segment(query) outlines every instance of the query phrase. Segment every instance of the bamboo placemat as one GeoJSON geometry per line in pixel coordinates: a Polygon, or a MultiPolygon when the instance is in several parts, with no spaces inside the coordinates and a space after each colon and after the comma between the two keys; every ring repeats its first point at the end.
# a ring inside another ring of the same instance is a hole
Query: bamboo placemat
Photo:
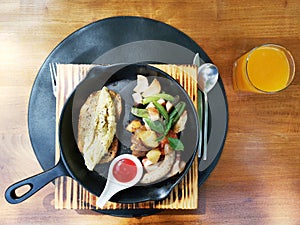
{"type": "MultiPolygon", "coordinates": [[[[198,205],[198,159],[196,157],[192,167],[182,181],[174,188],[169,197],[161,201],[150,201],[141,203],[129,204],[125,204],[109,202],[105,205],[103,209],[134,209],[138,208],[173,209],[195,209],[198,205]]],[[[95,209],[97,197],[86,190],[74,180],[69,177],[61,177],[56,179],[55,184],[55,209],[95,209]]],[[[89,70],[96,65],[84,65],[62,64],[57,64],[57,87],[56,110],[56,161],[58,161],[60,152],[58,140],[58,123],[60,114],[64,104],[69,96],[80,81],[84,79],[89,70]]],[[[177,80],[185,89],[190,96],[197,110],[198,96],[197,85],[196,81],[197,71],[196,67],[189,65],[153,65],[169,74],[177,80]]]]}

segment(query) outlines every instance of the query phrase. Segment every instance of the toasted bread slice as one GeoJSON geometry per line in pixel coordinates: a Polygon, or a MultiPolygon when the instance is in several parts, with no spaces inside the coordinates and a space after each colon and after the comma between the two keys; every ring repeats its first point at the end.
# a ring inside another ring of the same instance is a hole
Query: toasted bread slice
{"type": "Polygon", "coordinates": [[[108,162],[114,158],[118,149],[118,141],[115,136],[116,130],[116,121],[120,114],[122,106],[121,98],[118,94],[108,90],[105,86],[101,90],[91,94],[83,105],[80,111],[78,127],[78,147],[84,158],[86,166],[89,170],[93,170],[96,164],[108,162]]]}
{"type": "Polygon", "coordinates": [[[101,164],[109,162],[115,158],[117,154],[119,143],[119,141],[116,136],[115,136],[110,147],[107,152],[99,162],[98,164],[101,164]]]}
{"type": "Polygon", "coordinates": [[[120,94],[117,93],[111,90],[109,90],[109,93],[113,100],[115,107],[116,116],[117,118],[115,119],[119,120],[122,112],[122,102],[120,94]]]}

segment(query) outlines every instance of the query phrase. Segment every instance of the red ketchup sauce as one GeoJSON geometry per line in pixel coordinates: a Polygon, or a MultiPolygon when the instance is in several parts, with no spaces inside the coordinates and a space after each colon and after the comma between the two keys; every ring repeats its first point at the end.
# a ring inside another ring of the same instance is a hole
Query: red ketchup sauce
{"type": "Polygon", "coordinates": [[[124,183],[129,182],[134,179],[137,174],[137,167],[135,163],[132,160],[124,158],[124,159],[119,160],[114,166],[112,171],[113,175],[119,182],[123,182],[124,183]]]}

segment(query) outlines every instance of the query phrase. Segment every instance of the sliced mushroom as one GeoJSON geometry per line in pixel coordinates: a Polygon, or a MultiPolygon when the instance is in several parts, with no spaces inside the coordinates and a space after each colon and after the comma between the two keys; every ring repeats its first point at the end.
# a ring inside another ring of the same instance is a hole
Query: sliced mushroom
{"type": "Polygon", "coordinates": [[[141,104],[142,102],[142,95],[139,93],[134,93],[133,92],[132,97],[134,101],[135,105],[141,104]]]}
{"type": "Polygon", "coordinates": [[[161,86],[158,80],[156,79],[155,78],[147,89],[144,89],[144,92],[142,94],[143,97],[148,97],[154,95],[159,94],[161,90],[161,86]]]}
{"type": "Polygon", "coordinates": [[[148,88],[148,80],[145,76],[141,75],[137,75],[137,84],[135,88],[133,90],[134,92],[141,93],[148,88]]]}

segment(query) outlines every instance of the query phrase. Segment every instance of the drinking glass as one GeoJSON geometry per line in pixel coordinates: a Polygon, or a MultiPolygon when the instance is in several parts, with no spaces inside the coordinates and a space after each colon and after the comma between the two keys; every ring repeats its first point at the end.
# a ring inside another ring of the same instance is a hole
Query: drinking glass
{"type": "Polygon", "coordinates": [[[243,55],[235,61],[233,68],[233,82],[234,90],[239,91],[244,91],[260,93],[274,93],[282,90],[288,87],[291,83],[294,77],[295,71],[295,65],[294,60],[290,52],[285,48],[281,46],[274,44],[264,44],[251,50],[243,55]]]}

